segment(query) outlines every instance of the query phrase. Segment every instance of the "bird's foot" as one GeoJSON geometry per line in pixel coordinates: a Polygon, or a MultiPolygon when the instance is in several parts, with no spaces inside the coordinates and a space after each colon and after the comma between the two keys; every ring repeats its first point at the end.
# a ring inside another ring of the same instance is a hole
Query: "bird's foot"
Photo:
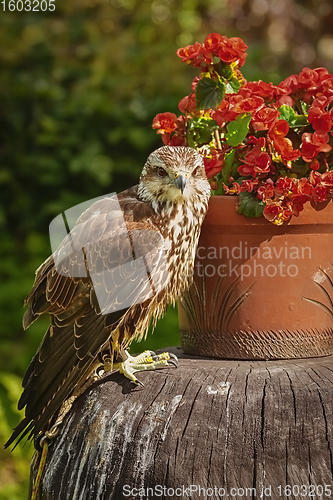
{"type": "Polygon", "coordinates": [[[154,370],[162,368],[166,368],[172,364],[177,367],[178,365],[178,358],[174,354],[166,352],[158,354],[152,351],[144,351],[144,352],[135,357],[130,355],[126,352],[127,356],[128,356],[126,360],[118,363],[114,363],[113,367],[116,369],[126,377],[131,380],[135,383],[144,386],[144,384],[134,376],[134,372],[154,370]]]}

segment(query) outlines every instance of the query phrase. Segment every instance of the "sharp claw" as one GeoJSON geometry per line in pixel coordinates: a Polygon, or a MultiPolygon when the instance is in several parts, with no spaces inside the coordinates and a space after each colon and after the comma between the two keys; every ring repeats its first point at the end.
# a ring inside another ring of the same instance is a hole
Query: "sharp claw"
{"type": "Polygon", "coordinates": [[[169,359],[171,360],[168,360],[168,365],[171,364],[175,366],[177,369],[178,365],[178,361],[173,360],[169,359]]]}
{"type": "Polygon", "coordinates": [[[171,353],[169,353],[170,358],[172,358],[178,362],[178,358],[175,354],[171,353]]]}
{"type": "Polygon", "coordinates": [[[170,359],[169,358],[168,363],[170,363],[177,367],[178,367],[178,360],[177,356],[172,353],[169,353],[170,359]]]}
{"type": "Polygon", "coordinates": [[[138,385],[139,385],[143,387],[145,387],[145,386],[140,380],[135,378],[134,382],[138,385]]]}
{"type": "MultiPolygon", "coordinates": [[[[169,359],[164,358],[167,363],[168,364],[172,364],[176,367],[178,367],[178,360],[177,356],[172,353],[166,352],[168,353],[162,353],[169,356],[169,359]]],[[[161,355],[157,355],[155,354],[151,356],[153,361],[156,362],[160,361],[161,359],[161,355]]]]}

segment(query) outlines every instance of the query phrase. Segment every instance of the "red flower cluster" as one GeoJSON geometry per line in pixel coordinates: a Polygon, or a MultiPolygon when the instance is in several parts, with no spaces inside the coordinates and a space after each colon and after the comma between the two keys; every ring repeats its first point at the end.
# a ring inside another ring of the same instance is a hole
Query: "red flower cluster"
{"type": "Polygon", "coordinates": [[[279,88],[284,90],[294,101],[301,99],[308,104],[313,104],[313,100],[317,97],[332,97],[333,93],[333,75],[329,73],[326,68],[317,68],[314,70],[305,67],[299,75],[292,75],[279,84],[279,88]]]}
{"type": "Polygon", "coordinates": [[[222,127],[226,123],[234,120],[238,115],[246,113],[251,113],[258,109],[265,102],[261,97],[253,96],[245,98],[240,94],[227,94],[225,98],[217,109],[210,112],[211,117],[222,127]]]}
{"type": "Polygon", "coordinates": [[[242,39],[236,37],[228,39],[228,38],[217,33],[211,33],[206,38],[204,44],[197,42],[193,45],[188,45],[177,50],[177,55],[182,58],[182,62],[204,69],[212,63],[214,57],[219,57],[221,61],[230,64],[232,63],[239,68],[245,63],[247,46],[242,39]]]}
{"type": "Polygon", "coordinates": [[[187,144],[200,150],[202,146],[207,177],[210,181],[212,189],[218,193],[233,194],[252,193],[254,201],[265,205],[263,215],[274,224],[280,224],[299,214],[307,201],[324,202],[333,191],[333,75],[324,68],[304,68],[299,75],[292,75],[277,85],[263,81],[247,82],[238,70],[245,62],[247,45],[239,38],[228,38],[217,33],[207,35],[203,44],[196,42],[178,50],[177,55],[185,62],[199,68],[203,73],[192,81],[192,92],[180,101],[179,106],[182,115],[177,118],[173,113],[163,113],[156,116],[153,123],[167,145],[187,144]],[[221,94],[221,100],[216,103],[216,95],[221,94]]]}
{"type": "Polygon", "coordinates": [[[304,178],[298,179],[282,177],[278,178],[274,185],[272,180],[268,179],[260,188],[257,194],[258,198],[262,199],[266,204],[264,211],[264,216],[271,222],[277,225],[280,225],[289,220],[292,215],[298,216],[304,207],[304,203],[312,200],[316,202],[322,202],[326,201],[331,189],[333,186],[333,172],[328,172],[320,175],[318,172],[313,172],[308,179],[304,178]]]}

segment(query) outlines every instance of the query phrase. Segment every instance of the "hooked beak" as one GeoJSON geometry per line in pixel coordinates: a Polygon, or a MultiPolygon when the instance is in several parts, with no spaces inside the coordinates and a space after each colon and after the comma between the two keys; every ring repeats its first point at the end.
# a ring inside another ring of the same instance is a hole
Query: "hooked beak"
{"type": "Polygon", "coordinates": [[[175,174],[175,181],[174,181],[177,188],[181,190],[182,194],[183,194],[186,184],[187,181],[185,175],[181,174],[175,174]]]}

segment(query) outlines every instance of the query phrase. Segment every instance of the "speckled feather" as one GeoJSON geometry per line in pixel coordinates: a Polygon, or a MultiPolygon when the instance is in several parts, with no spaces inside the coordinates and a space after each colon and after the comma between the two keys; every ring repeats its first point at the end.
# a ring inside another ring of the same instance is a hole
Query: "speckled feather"
{"type": "Polygon", "coordinates": [[[25,302],[28,307],[22,322],[25,329],[42,314],[49,313],[51,323],[36,354],[29,365],[22,384],[24,389],[18,404],[19,409],[25,408],[25,417],[15,429],[6,446],[19,441],[25,436],[31,437],[48,428],[51,420],[62,404],[72,393],[76,385],[86,377],[90,367],[105,349],[111,350],[116,359],[121,350],[128,347],[134,338],[141,340],[146,334],[151,321],[155,324],[169,303],[174,303],[190,285],[196,249],[202,223],[208,207],[210,188],[205,173],[201,155],[191,148],[163,146],[149,156],[141,174],[139,184],[119,194],[118,199],[122,213],[122,217],[110,217],[111,198],[100,199],[81,215],[71,233],[76,242],[75,248],[85,248],[85,259],[80,258],[81,251],[65,253],[66,242],[36,270],[35,283],[25,302]],[[117,285],[119,281],[115,273],[119,272],[119,266],[133,261],[133,248],[126,244],[129,235],[139,235],[135,243],[135,258],[149,258],[148,269],[159,269],[153,276],[165,285],[160,290],[155,280],[156,290],[152,297],[149,280],[141,282],[138,288],[133,290],[133,286],[117,285]],[[132,306],[106,314],[101,314],[101,310],[110,304],[120,304],[129,293],[133,297],[132,306]],[[98,302],[90,276],[83,277],[85,269],[94,274],[95,286],[97,282],[105,288],[104,303],[98,302]],[[184,193],[176,186],[175,176],[180,173],[188,177],[184,193]],[[110,271],[109,281],[105,282],[103,271],[107,267],[110,271]],[[159,175],[160,167],[165,170],[166,176],[159,175]],[[55,259],[62,264],[56,270],[55,259]],[[134,303],[139,295],[140,303],[134,303]]]}

